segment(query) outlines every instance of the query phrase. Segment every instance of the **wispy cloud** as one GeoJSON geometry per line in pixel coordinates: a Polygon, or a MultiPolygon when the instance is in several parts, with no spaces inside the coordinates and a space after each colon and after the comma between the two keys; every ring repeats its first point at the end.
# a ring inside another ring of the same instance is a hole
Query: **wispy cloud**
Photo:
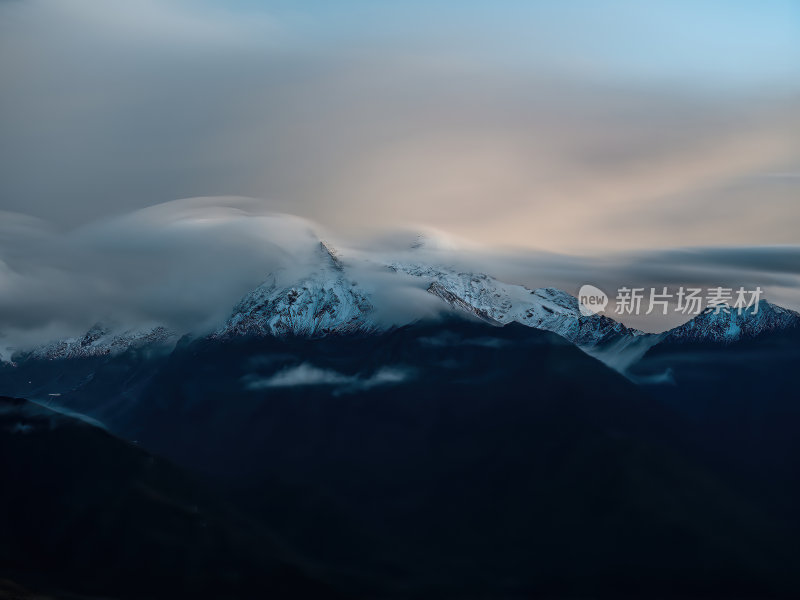
{"type": "Polygon", "coordinates": [[[19,346],[80,333],[97,321],[132,325],[165,324],[183,331],[201,331],[222,321],[240,297],[275,271],[301,269],[311,260],[316,237],[315,226],[306,220],[270,211],[263,202],[240,198],[197,198],[171,202],[116,217],[98,220],[77,229],[64,230],[21,216],[0,221],[0,332],[19,346]]]}
{"type": "Polygon", "coordinates": [[[797,177],[761,177],[762,173],[796,173],[800,162],[798,87],[792,74],[800,68],[794,8],[770,2],[756,9],[726,6],[723,20],[715,2],[668,3],[643,11],[631,2],[613,2],[601,9],[587,1],[568,11],[558,4],[524,3],[500,11],[490,4],[472,3],[457,14],[441,3],[404,3],[403,8],[350,2],[265,11],[253,5],[147,1],[142,3],[34,0],[0,5],[0,70],[6,83],[1,89],[0,196],[3,208],[70,225],[179,197],[232,194],[268,198],[274,210],[300,215],[347,234],[377,226],[435,226],[478,241],[573,252],[606,251],[624,248],[798,243],[797,177]]]}
{"type": "Polygon", "coordinates": [[[334,388],[336,393],[353,393],[370,389],[380,386],[399,384],[412,378],[411,372],[407,369],[395,367],[383,367],[368,376],[358,375],[347,375],[332,370],[319,368],[306,362],[296,366],[287,368],[269,377],[263,377],[252,375],[245,377],[243,381],[246,389],[253,391],[259,391],[274,388],[287,388],[307,386],[325,386],[334,388]]]}

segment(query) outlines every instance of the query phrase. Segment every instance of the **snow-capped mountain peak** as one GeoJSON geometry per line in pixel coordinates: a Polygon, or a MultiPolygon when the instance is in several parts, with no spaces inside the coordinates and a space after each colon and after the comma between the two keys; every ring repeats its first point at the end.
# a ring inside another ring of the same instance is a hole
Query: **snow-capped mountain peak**
{"type": "Polygon", "coordinates": [[[744,339],[755,338],[762,334],[800,327],[800,313],[770,303],[762,299],[758,304],[739,310],[729,306],[717,308],[710,307],[686,323],[666,332],[663,341],[675,343],[698,342],[707,342],[728,343],[744,339]]]}
{"type": "Polygon", "coordinates": [[[30,358],[49,360],[83,358],[113,355],[124,351],[130,348],[158,344],[167,345],[177,341],[178,335],[164,326],[160,326],[122,330],[97,323],[83,336],[58,340],[39,347],[30,352],[30,358]]]}
{"type": "Polygon", "coordinates": [[[317,265],[310,273],[287,285],[281,283],[274,274],[240,301],[225,324],[215,333],[214,337],[229,337],[237,335],[299,335],[315,337],[335,333],[349,333],[373,330],[377,328],[370,318],[374,308],[368,295],[346,276],[344,266],[336,251],[324,242],[320,242],[316,254],[317,265]]]}
{"type": "Polygon", "coordinates": [[[338,271],[344,271],[344,266],[336,250],[328,243],[324,241],[320,241],[317,250],[317,256],[320,258],[323,265],[334,269],[338,271]]]}
{"type": "Polygon", "coordinates": [[[556,288],[541,288],[533,290],[520,285],[504,283],[488,275],[465,272],[446,267],[396,263],[388,265],[393,270],[429,280],[428,292],[437,296],[454,308],[471,314],[483,320],[502,325],[513,322],[556,333],[583,347],[592,347],[621,337],[638,336],[641,332],[631,329],[604,316],[594,315],[588,317],[581,314],[577,298],[556,288]]]}

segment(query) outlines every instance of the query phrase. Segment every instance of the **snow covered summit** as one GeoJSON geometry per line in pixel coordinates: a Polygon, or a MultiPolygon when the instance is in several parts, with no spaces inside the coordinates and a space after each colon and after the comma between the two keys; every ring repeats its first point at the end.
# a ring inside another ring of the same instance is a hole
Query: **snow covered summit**
{"type": "Polygon", "coordinates": [[[31,358],[48,360],[86,358],[116,354],[132,347],[146,346],[152,344],[168,344],[177,341],[177,335],[166,327],[158,326],[151,328],[122,330],[113,329],[105,325],[98,323],[82,336],[54,341],[34,349],[30,354],[31,358]]]}
{"type": "Polygon", "coordinates": [[[318,267],[294,283],[283,285],[279,280],[284,274],[273,274],[263,283],[243,298],[237,305],[228,321],[216,332],[215,337],[229,337],[237,335],[298,335],[315,337],[335,333],[351,333],[377,329],[370,317],[374,308],[366,293],[347,277],[342,263],[335,251],[324,242],[320,242],[317,252],[318,267]]]}
{"type": "Polygon", "coordinates": [[[504,283],[488,275],[464,272],[446,268],[411,264],[391,263],[391,269],[428,280],[428,292],[440,298],[456,309],[464,311],[486,321],[500,325],[515,322],[534,328],[553,332],[582,347],[591,347],[624,337],[634,337],[642,334],[637,330],[631,329],[607,317],[599,315],[585,316],[580,312],[578,299],[556,288],[541,288],[533,290],[520,285],[504,283]]]}
{"type": "Polygon", "coordinates": [[[662,341],[675,343],[700,342],[729,343],[742,339],[755,338],[762,334],[800,327],[800,314],[796,312],[770,303],[763,299],[756,305],[740,310],[727,306],[718,311],[710,307],[691,320],[667,332],[662,341]]]}

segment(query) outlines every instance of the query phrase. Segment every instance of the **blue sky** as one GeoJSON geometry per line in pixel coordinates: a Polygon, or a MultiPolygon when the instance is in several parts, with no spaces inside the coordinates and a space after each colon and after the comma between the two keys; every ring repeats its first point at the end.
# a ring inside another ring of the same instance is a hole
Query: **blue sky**
{"type": "Polygon", "coordinates": [[[500,67],[574,69],[601,77],[660,80],[708,85],[787,85],[787,78],[795,80],[800,64],[800,3],[794,1],[694,0],[652,1],[620,0],[570,0],[554,2],[516,0],[501,2],[414,0],[405,2],[357,1],[327,2],[232,2],[228,9],[246,14],[270,14],[283,23],[306,43],[351,45],[366,44],[403,45],[411,51],[415,42],[425,49],[481,59],[500,67]]]}

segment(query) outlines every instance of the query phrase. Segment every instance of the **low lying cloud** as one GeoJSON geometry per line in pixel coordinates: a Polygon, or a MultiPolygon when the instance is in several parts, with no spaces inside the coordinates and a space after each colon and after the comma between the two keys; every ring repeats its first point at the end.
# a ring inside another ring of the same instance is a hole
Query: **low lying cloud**
{"type": "Polygon", "coordinates": [[[335,388],[335,394],[352,393],[368,390],[375,387],[402,383],[410,379],[411,375],[409,370],[396,367],[382,367],[369,376],[343,374],[332,370],[319,368],[307,363],[303,363],[297,366],[287,368],[269,377],[262,377],[253,375],[245,377],[244,384],[246,389],[252,391],[260,391],[275,388],[288,388],[308,386],[326,386],[335,388]]]}

